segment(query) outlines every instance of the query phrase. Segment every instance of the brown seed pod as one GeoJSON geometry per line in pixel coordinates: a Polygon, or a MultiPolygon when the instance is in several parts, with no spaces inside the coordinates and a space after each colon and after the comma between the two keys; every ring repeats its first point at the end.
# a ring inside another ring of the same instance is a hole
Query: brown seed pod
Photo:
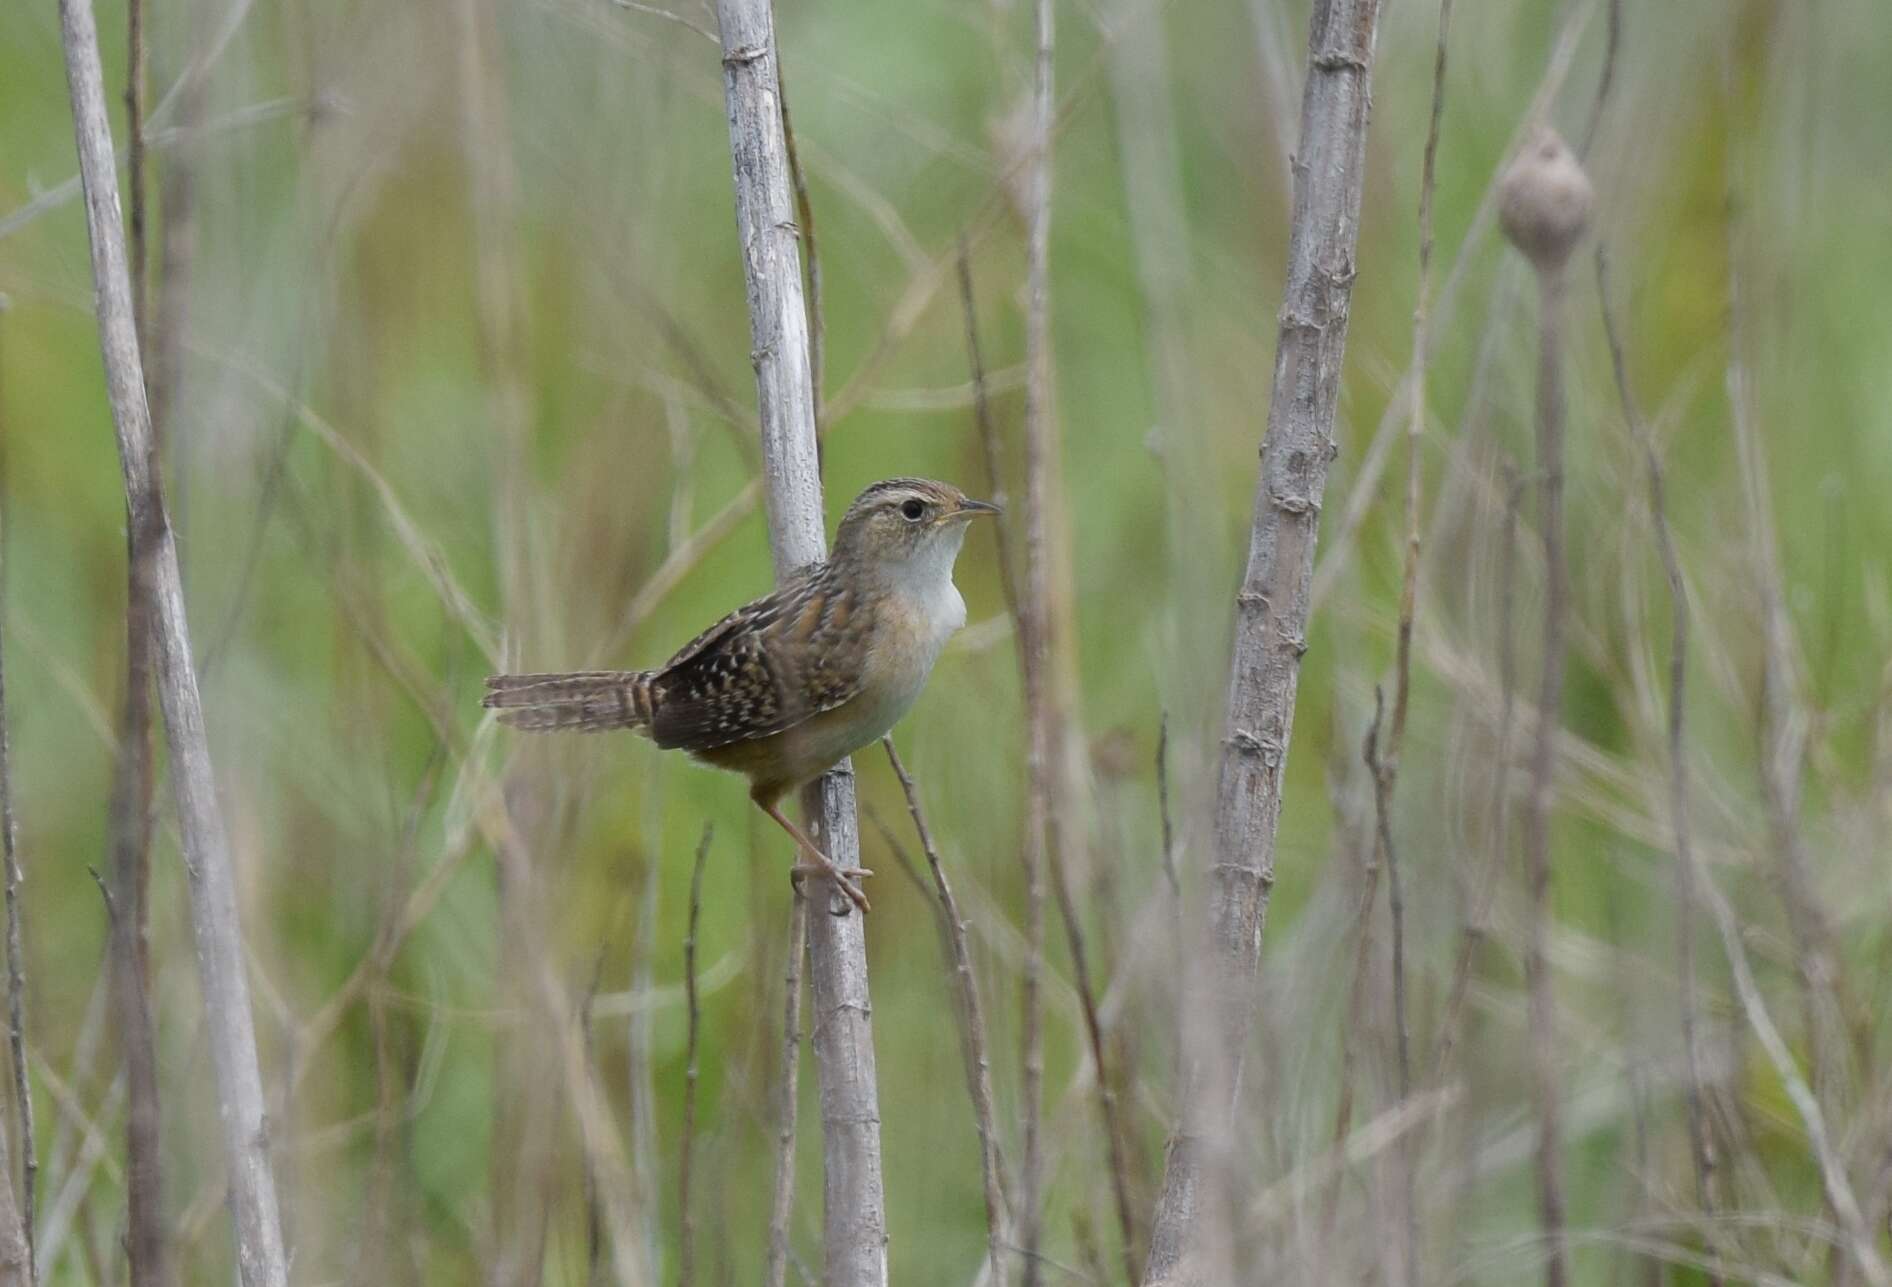
{"type": "Polygon", "coordinates": [[[1554,129],[1539,125],[1507,169],[1500,183],[1499,219],[1506,236],[1540,272],[1562,267],[1587,229],[1594,195],[1592,186],[1579,161],[1554,129]]]}

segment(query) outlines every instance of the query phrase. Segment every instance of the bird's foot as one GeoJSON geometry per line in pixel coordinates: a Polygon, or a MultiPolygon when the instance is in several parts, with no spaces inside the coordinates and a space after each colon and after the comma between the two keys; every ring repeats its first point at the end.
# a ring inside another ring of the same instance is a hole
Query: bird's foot
{"type": "MultiPolygon", "coordinates": [[[[810,855],[815,861],[798,863],[791,868],[791,880],[799,893],[802,880],[809,876],[829,877],[845,896],[865,915],[871,907],[863,891],[853,882],[873,876],[872,870],[858,867],[842,868],[824,855],[817,852],[810,855]]],[[[847,914],[843,908],[837,915],[847,914]]]]}

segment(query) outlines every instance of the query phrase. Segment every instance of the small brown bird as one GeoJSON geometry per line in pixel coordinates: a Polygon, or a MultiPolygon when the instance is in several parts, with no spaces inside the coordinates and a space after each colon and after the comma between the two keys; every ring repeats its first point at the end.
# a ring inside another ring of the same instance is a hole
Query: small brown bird
{"type": "Polygon", "coordinates": [[[747,776],[752,801],[788,832],[813,862],[796,873],[826,872],[864,913],[870,904],[851,878],[871,874],[861,869],[843,871],[778,808],[782,797],[886,733],[912,706],[948,638],[965,623],[965,605],[951,578],[970,518],[1000,512],[996,505],[969,499],[949,483],[899,477],[874,484],[858,495],[840,522],[830,559],[804,570],[782,588],[729,614],[656,669],[489,676],[483,705],[501,710],[501,722],[528,731],[632,729],[702,762],[747,776]]]}

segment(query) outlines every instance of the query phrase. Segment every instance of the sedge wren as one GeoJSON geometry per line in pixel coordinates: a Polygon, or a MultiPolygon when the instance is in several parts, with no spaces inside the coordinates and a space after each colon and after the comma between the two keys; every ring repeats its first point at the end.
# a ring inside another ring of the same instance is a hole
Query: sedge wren
{"type": "Polygon", "coordinates": [[[969,519],[999,512],[996,505],[970,499],[948,483],[897,477],[874,484],[858,495],[840,522],[831,557],[796,574],[787,585],[732,612],[655,669],[490,676],[483,705],[499,709],[502,723],[529,731],[630,729],[643,733],[664,749],[682,749],[701,762],[746,776],[752,801],[790,834],[812,863],[797,865],[797,873],[826,872],[864,913],[870,904],[851,878],[867,872],[841,869],[778,808],[782,797],[888,732],[913,704],[948,638],[965,623],[965,605],[951,578],[969,519]]]}

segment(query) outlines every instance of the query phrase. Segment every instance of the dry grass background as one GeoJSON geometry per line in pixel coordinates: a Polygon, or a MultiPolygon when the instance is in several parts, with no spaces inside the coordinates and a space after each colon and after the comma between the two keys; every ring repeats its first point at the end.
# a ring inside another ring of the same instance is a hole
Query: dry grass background
{"type": "MultiPolygon", "coordinates": [[[[702,1282],[757,1277],[767,1244],[787,922],[786,854],[739,787],[626,739],[523,743],[479,718],[479,676],[502,665],[646,664],[769,582],[714,17],[583,0],[157,5],[147,17],[154,239],[169,230],[163,187],[188,176],[191,252],[154,323],[178,347],[165,455],[240,892],[294,1282],[586,1282],[598,1228],[652,1283],[675,1278],[685,1065],[684,944],[691,861],[706,820],[692,1212],[702,1282]]],[[[1532,484],[1533,306],[1526,268],[1479,213],[1512,137],[1540,95],[1553,121],[1580,137],[1606,45],[1606,5],[1459,0],[1439,155],[1413,690],[1392,822],[1403,876],[1416,1091],[1397,1095],[1384,901],[1364,910],[1372,783],[1359,756],[1375,688],[1390,677],[1403,549],[1400,392],[1412,347],[1420,163],[1431,94],[1436,5],[1389,5],[1381,36],[1338,457],[1324,519],[1258,1019],[1237,1130],[1243,1281],[1505,1283],[1536,1278],[1535,1132],[1522,955],[1526,878],[1516,852],[1495,852],[1502,803],[1521,804],[1534,713],[1543,566],[1528,497],[1507,541],[1511,480],[1532,484]],[[1489,905],[1454,1042],[1439,1045],[1467,920],[1489,905]],[[1415,1166],[1421,1269],[1398,1257],[1402,1157],[1415,1166]],[[1503,639],[1509,621],[1517,664],[1502,774],[1503,639]]],[[[1738,916],[1744,949],[1885,1255],[1892,1198],[1887,826],[1892,825],[1891,188],[1881,137],[1892,30],[1869,0],[1630,5],[1610,105],[1589,153],[1629,372],[1666,476],[1692,626],[1687,747],[1695,849],[1738,916]],[[1780,855],[1802,851],[1831,975],[1806,985],[1780,855]],[[1767,567],[1781,598],[1768,692],[1767,567]]],[[[1266,406],[1303,62],[1305,4],[1060,6],[1052,238],[1068,863],[1098,1004],[1137,1238],[1144,1237],[1174,1115],[1178,921],[1162,859],[1157,731],[1168,716],[1167,768],[1184,922],[1194,925],[1208,833],[1233,597],[1266,406]]],[[[1842,1243],[1800,1115],[1744,1015],[1705,911],[1696,918],[1704,1114],[1717,1165],[1706,1216],[1691,1166],[1674,923],[1678,910],[1668,801],[1668,594],[1586,250],[1567,309],[1569,680],[1559,732],[1549,959],[1574,1282],[1864,1282],[1842,1243]]],[[[107,805],[123,683],[124,508],[102,392],[82,219],[59,185],[75,171],[52,5],[0,10],[0,443],[4,443],[7,692],[37,1119],[39,1243],[48,1283],[120,1281],[126,1094],[103,968],[107,805]]],[[[1020,4],[821,6],[788,0],[778,15],[798,143],[819,219],[830,507],[894,473],[984,480],[954,259],[967,243],[1005,492],[1021,498],[1026,232],[1014,190],[1031,82],[1031,7],[1020,4]]],[[[898,782],[877,752],[858,757],[893,1281],[971,1281],[987,1243],[978,1141],[962,1078],[952,983],[898,782]]],[[[968,924],[993,1055],[997,1116],[1013,1193],[1019,1143],[1025,724],[990,537],[961,559],[972,624],[896,735],[968,924]]],[[[168,789],[151,874],[165,1218],[182,1282],[229,1274],[213,1097],[168,789]]],[[[1118,1220],[1074,970],[1055,916],[1046,984],[1046,1281],[1123,1279],[1118,1220]]],[[[794,1257],[821,1262],[815,1080],[803,1076],[794,1257]]],[[[125,14],[102,6],[108,84],[121,86],[125,14]]]]}

